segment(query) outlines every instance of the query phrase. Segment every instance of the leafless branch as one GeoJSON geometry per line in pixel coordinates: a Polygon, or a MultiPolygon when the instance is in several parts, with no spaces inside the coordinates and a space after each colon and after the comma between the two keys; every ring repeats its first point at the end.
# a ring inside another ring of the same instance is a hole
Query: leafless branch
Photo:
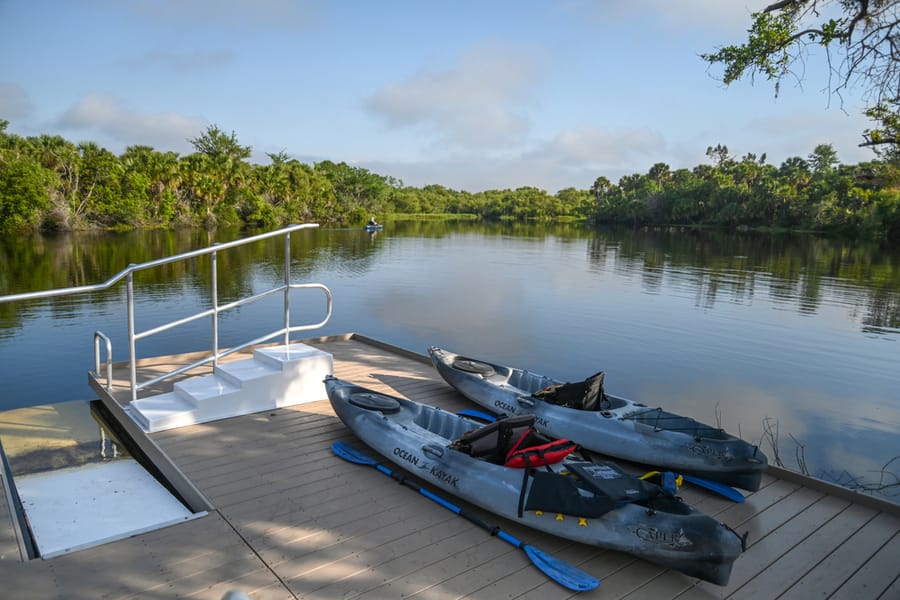
{"type": "Polygon", "coordinates": [[[804,475],[810,475],[806,462],[805,455],[805,445],[796,439],[793,434],[789,434],[790,438],[795,442],[795,458],[797,462],[799,472],[804,475]]]}
{"type": "Polygon", "coordinates": [[[772,457],[772,461],[775,465],[783,468],[784,466],[780,456],[779,443],[779,422],[774,420],[767,416],[763,420],[763,439],[767,441],[771,450],[772,457]]]}

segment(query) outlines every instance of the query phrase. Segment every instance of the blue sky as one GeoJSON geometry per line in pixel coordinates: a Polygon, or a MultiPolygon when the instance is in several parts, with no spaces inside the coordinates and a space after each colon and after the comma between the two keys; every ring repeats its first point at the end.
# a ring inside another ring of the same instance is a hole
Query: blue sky
{"type": "Polygon", "coordinates": [[[568,186],[587,190],[600,174],[616,182],[624,174],[645,173],[657,161],[676,169],[707,162],[706,147],[722,143],[736,156],[767,153],[768,163],[777,165],[790,156],[806,157],[819,143],[831,143],[844,164],[872,159],[871,151],[857,147],[866,126],[858,97],[845,95],[842,104],[824,92],[828,82],[823,57],[810,57],[805,64],[806,82],[784,81],[779,97],[767,82],[739,82],[725,89],[698,55],[744,39],[750,13],[770,3],[751,0],[557,0],[438,1],[260,0],[0,0],[0,118],[10,121],[9,131],[22,135],[59,134],[73,141],[92,140],[118,154],[133,143],[186,154],[192,151],[189,141],[213,123],[253,148],[252,162],[268,163],[267,154],[282,151],[304,162],[342,161],[419,186],[434,183],[470,191],[535,186],[553,193],[568,186]]]}

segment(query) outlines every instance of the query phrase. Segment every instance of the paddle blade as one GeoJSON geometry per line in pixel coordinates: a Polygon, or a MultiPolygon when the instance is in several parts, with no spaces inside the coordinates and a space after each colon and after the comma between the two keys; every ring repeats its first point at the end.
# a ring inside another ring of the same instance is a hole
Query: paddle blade
{"type": "Polygon", "coordinates": [[[744,502],[745,498],[741,492],[727,485],[697,477],[688,475],[682,475],[685,481],[719,494],[735,502],[740,503],[744,502]]]}
{"type": "Polygon", "coordinates": [[[343,442],[338,441],[332,444],[331,448],[334,454],[347,461],[362,465],[372,466],[376,466],[377,462],[372,458],[351,446],[343,442]]]}
{"type": "Polygon", "coordinates": [[[534,565],[552,579],[561,585],[573,591],[586,591],[594,589],[601,583],[598,579],[532,546],[524,545],[523,549],[534,565]]]}

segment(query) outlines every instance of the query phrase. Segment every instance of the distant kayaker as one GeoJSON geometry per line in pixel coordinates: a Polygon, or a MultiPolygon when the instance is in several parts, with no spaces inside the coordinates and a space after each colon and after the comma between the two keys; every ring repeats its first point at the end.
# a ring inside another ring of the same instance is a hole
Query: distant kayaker
{"type": "Polygon", "coordinates": [[[377,223],[374,217],[371,217],[368,222],[368,225],[371,226],[377,226],[377,223]]]}

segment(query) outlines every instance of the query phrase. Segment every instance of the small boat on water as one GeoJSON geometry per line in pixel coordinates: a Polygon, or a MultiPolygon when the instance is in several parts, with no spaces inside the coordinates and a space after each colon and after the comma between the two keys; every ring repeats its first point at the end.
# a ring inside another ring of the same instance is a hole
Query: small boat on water
{"type": "Polygon", "coordinates": [[[605,393],[602,372],[590,377],[583,382],[567,383],[521,369],[466,357],[432,346],[429,351],[433,364],[444,380],[472,401],[495,413],[510,415],[534,415],[538,429],[551,436],[568,438],[589,450],[622,459],[669,469],[752,491],[759,489],[762,474],[767,466],[767,458],[759,448],[724,431],[681,415],[605,393]]]}
{"type": "Polygon", "coordinates": [[[523,442],[536,433],[529,426],[533,418],[510,418],[486,426],[460,415],[398,397],[382,394],[328,375],[325,380],[326,393],[337,415],[363,442],[395,464],[438,488],[498,515],[533,528],[579,542],[633,554],[653,562],[720,585],[727,584],[734,560],[742,553],[743,540],[730,528],[679,500],[663,487],[625,473],[613,463],[585,460],[572,453],[569,440],[558,440],[532,447],[523,442]],[[516,461],[541,468],[515,468],[516,461]],[[568,443],[570,450],[551,456],[568,443]]]}

